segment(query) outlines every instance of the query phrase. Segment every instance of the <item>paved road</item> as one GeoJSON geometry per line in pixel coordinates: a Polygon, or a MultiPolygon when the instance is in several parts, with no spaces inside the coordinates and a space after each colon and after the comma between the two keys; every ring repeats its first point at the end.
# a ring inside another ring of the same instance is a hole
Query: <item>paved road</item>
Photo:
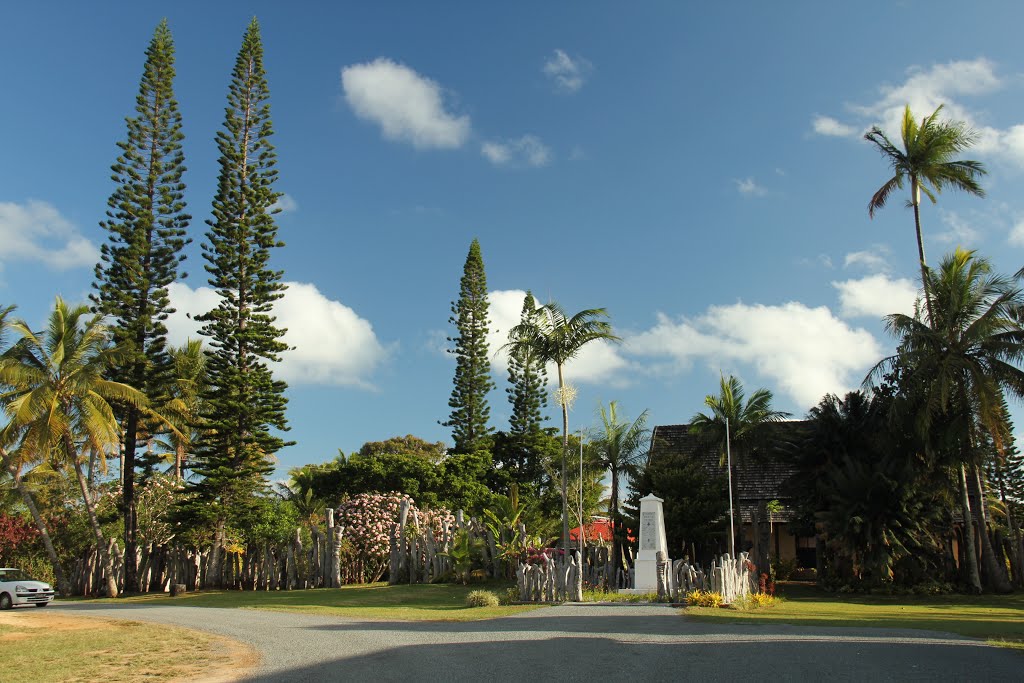
{"type": "Polygon", "coordinates": [[[374,622],[343,618],[279,612],[177,606],[54,604],[54,609],[106,617],[147,620],[202,629],[252,644],[264,655],[262,666],[245,681],[523,681],[550,680],[593,681],[631,677],[652,681],[814,680],[845,681],[1024,680],[1024,656],[1017,652],[986,646],[978,641],[927,631],[801,627],[785,625],[719,625],[687,620],[676,610],[662,606],[558,606],[493,620],[459,623],[419,622],[374,622]]]}

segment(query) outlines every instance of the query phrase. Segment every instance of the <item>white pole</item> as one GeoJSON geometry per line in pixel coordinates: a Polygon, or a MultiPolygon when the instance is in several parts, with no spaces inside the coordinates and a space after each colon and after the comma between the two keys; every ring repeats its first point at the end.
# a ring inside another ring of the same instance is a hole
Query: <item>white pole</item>
{"type": "Polygon", "coordinates": [[[580,478],[579,483],[579,508],[580,530],[577,541],[579,549],[582,553],[584,537],[583,536],[584,528],[583,511],[584,507],[583,500],[583,430],[581,427],[580,432],[580,478]]]}
{"type": "Polygon", "coordinates": [[[733,495],[731,465],[731,449],[730,442],[729,421],[727,417],[725,420],[726,434],[727,460],[729,497],[730,523],[730,535],[729,539],[730,555],[734,560],[736,556],[735,551],[735,524],[733,500],[733,495]]]}

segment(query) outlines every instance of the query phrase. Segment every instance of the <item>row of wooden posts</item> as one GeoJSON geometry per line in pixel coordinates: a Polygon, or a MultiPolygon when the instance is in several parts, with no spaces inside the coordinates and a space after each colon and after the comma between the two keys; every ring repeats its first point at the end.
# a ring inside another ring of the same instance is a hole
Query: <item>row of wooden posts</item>
{"type": "MultiPolygon", "coordinates": [[[[124,586],[124,560],[116,541],[110,540],[106,549],[113,559],[116,582],[122,592],[171,592],[207,589],[282,590],[336,587],[365,580],[360,567],[343,565],[341,555],[345,527],[335,523],[335,510],[327,507],[325,533],[314,526],[309,529],[311,541],[304,545],[300,528],[285,544],[251,544],[243,549],[229,546],[220,533],[208,548],[196,549],[177,544],[141,544],[137,555],[138,585],[124,586]]],[[[496,536],[488,526],[458,510],[453,520],[443,519],[434,527],[405,501],[390,536],[389,583],[423,583],[458,579],[452,552],[457,533],[464,532],[486,577],[516,579],[522,595],[536,596],[528,599],[560,600],[577,593],[576,586],[617,588],[630,586],[633,556],[630,550],[625,555],[626,567],[614,570],[609,547],[593,546],[572,552],[567,559],[552,560],[549,567],[537,568],[501,551],[511,543],[526,548],[526,528],[520,523],[515,531],[500,531],[496,536]]],[[[106,584],[101,556],[93,546],[75,563],[69,576],[74,594],[97,595],[104,593],[106,584]]]]}
{"type": "MultiPolygon", "coordinates": [[[[107,549],[113,561],[117,584],[122,592],[174,592],[178,590],[191,591],[203,589],[282,590],[338,587],[353,579],[342,565],[340,555],[344,528],[334,522],[334,510],[329,507],[326,511],[326,534],[314,527],[310,529],[311,542],[304,546],[300,529],[296,529],[291,539],[285,544],[251,544],[244,549],[227,547],[223,542],[216,542],[206,549],[194,549],[171,543],[160,545],[149,543],[140,547],[137,560],[139,582],[136,586],[124,586],[124,560],[115,540],[110,540],[107,549]]],[[[96,548],[92,546],[73,566],[70,580],[73,593],[80,595],[98,595],[105,590],[105,579],[102,561],[96,548]]]]}

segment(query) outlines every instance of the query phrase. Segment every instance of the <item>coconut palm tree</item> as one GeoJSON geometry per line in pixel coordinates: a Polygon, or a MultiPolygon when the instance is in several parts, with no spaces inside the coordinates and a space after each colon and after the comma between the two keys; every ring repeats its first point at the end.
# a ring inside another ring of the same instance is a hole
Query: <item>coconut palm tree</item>
{"type": "MultiPolygon", "coordinates": [[[[189,340],[182,346],[169,349],[169,354],[175,378],[169,388],[166,402],[160,406],[160,412],[177,427],[156,442],[157,447],[174,463],[173,468],[175,479],[181,481],[187,458],[202,437],[202,431],[199,426],[202,406],[202,396],[207,384],[206,359],[201,340],[189,340]]],[[[161,423],[157,421],[156,429],[162,427],[161,423]]]]}
{"type": "Polygon", "coordinates": [[[959,429],[961,502],[970,575],[975,589],[979,589],[973,567],[970,491],[974,489],[974,511],[982,541],[982,560],[989,583],[998,591],[1010,589],[996,559],[985,527],[977,459],[980,429],[987,431],[998,448],[1003,430],[1003,405],[1005,392],[1024,398],[1024,372],[1018,366],[1024,358],[1024,329],[1017,315],[1024,303],[1024,292],[1009,278],[994,274],[987,259],[976,257],[973,251],[958,249],[943,260],[937,271],[926,270],[934,304],[930,324],[916,316],[893,314],[886,317],[886,329],[901,341],[896,355],[882,360],[867,377],[871,381],[898,367],[904,373],[906,384],[916,390],[921,403],[917,415],[917,430],[923,435],[931,435],[934,428],[951,425],[959,429]],[[969,477],[964,469],[973,470],[969,477]]]}
{"type": "Polygon", "coordinates": [[[918,125],[908,104],[904,111],[901,128],[902,149],[893,144],[882,130],[875,126],[865,135],[865,139],[873,143],[890,164],[894,174],[873,195],[868,206],[869,216],[873,218],[874,212],[883,207],[894,190],[902,189],[908,180],[910,184],[910,204],[913,208],[922,282],[926,306],[930,319],[932,314],[925,255],[920,218],[920,196],[922,192],[935,204],[937,194],[946,188],[963,191],[981,197],[985,194],[977,179],[987,172],[981,162],[954,158],[974,143],[978,135],[960,121],[939,121],[938,116],[942,109],[941,105],[918,125]]]}
{"type": "Polygon", "coordinates": [[[563,426],[563,447],[561,467],[562,525],[562,546],[567,550],[569,540],[566,459],[569,444],[568,415],[569,394],[564,377],[564,365],[577,356],[587,344],[600,340],[617,342],[621,339],[614,335],[610,324],[605,319],[608,313],[602,308],[583,310],[570,317],[560,305],[554,301],[537,308],[534,318],[515,326],[509,331],[509,342],[502,347],[512,354],[530,355],[542,363],[552,363],[556,365],[563,426]]]}
{"type": "Polygon", "coordinates": [[[736,485],[738,466],[749,457],[754,447],[763,442],[765,435],[764,425],[788,418],[789,413],[771,409],[773,395],[771,391],[763,388],[756,390],[746,401],[742,383],[731,374],[729,378],[721,377],[719,395],[708,394],[705,398],[705,405],[712,410],[710,414],[698,413],[691,418],[690,425],[691,433],[699,436],[707,443],[717,446],[720,452],[720,466],[726,466],[727,447],[731,452],[732,460],[731,476],[734,483],[732,505],[738,524],[733,525],[734,540],[738,547],[741,536],[742,520],[739,505],[739,489],[736,485]]]}
{"type": "Polygon", "coordinates": [[[591,448],[601,467],[609,472],[611,485],[608,509],[612,530],[612,552],[613,562],[616,570],[621,567],[620,498],[620,479],[623,474],[635,475],[638,467],[649,451],[650,430],[645,427],[648,414],[646,410],[632,423],[619,419],[617,402],[611,401],[606,411],[604,406],[600,407],[601,426],[597,433],[592,436],[591,448]]]}
{"type": "MultiPolygon", "coordinates": [[[[69,595],[72,589],[65,576],[46,524],[41,515],[30,492],[24,483],[20,464],[17,460],[15,451],[21,451],[15,447],[20,440],[21,432],[8,422],[0,431],[0,458],[4,471],[8,473],[18,493],[33,519],[44,545],[45,550],[52,566],[58,589],[64,595],[69,595]]],[[[7,318],[15,307],[0,308],[0,350],[4,349],[5,335],[8,325],[7,318]]],[[[4,356],[0,356],[0,409],[4,404],[8,393],[5,389],[3,378],[3,365],[11,361],[4,356]]]]}
{"type": "Polygon", "coordinates": [[[0,382],[13,388],[8,392],[5,408],[13,428],[23,430],[22,446],[39,453],[59,452],[75,472],[85,507],[105,569],[108,594],[116,598],[118,588],[112,560],[107,550],[81,463],[90,448],[102,452],[119,443],[119,429],[110,401],[143,409],[147,408],[146,398],[134,388],[104,379],[104,374],[118,358],[119,351],[110,345],[110,334],[97,316],[86,320],[89,309],[85,306],[71,308],[58,296],[45,333],[34,333],[24,321],[15,321],[9,326],[23,337],[6,353],[7,361],[0,369],[0,382]]]}

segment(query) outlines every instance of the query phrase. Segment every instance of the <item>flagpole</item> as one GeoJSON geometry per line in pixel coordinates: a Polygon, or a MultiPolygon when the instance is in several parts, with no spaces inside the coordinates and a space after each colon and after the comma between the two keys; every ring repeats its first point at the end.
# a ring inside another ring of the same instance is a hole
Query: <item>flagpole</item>
{"type": "Polygon", "coordinates": [[[726,436],[727,460],[728,477],[729,499],[730,523],[730,535],[729,539],[730,557],[735,558],[735,521],[733,501],[732,475],[731,468],[731,453],[729,423],[728,417],[725,418],[726,436]]]}

